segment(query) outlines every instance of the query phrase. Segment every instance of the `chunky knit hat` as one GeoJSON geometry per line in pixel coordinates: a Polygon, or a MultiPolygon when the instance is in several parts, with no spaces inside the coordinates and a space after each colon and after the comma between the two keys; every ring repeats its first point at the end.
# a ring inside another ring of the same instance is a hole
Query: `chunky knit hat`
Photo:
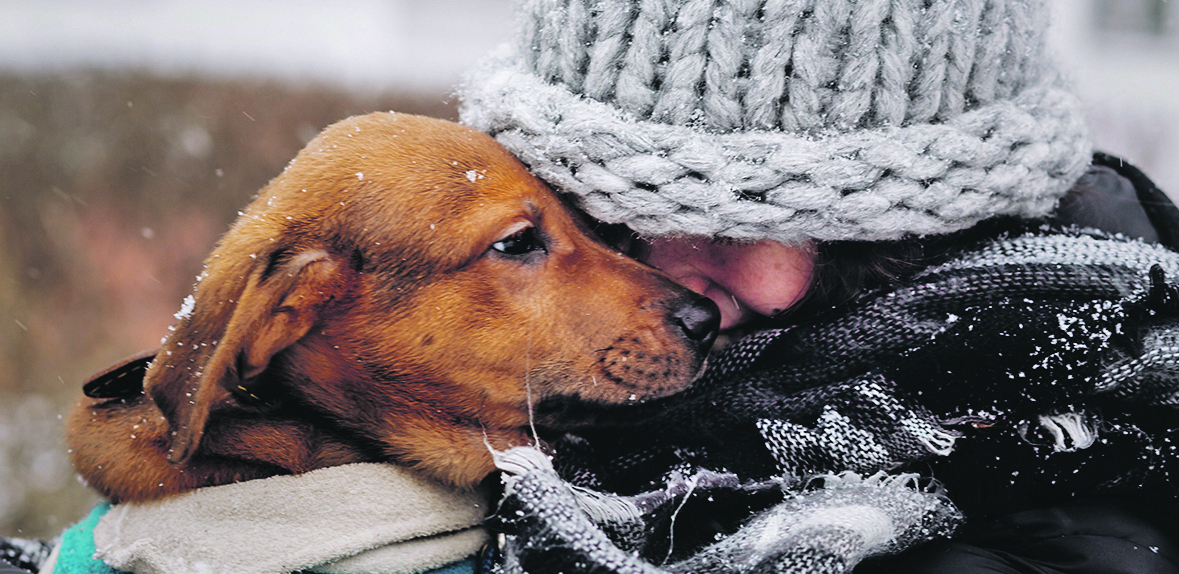
{"type": "Polygon", "coordinates": [[[524,0],[518,43],[501,50],[468,76],[461,90],[461,121],[493,135],[550,185],[575,196],[590,216],[653,236],[673,234],[780,240],[882,240],[955,231],[994,215],[1038,216],[1046,214],[1084,171],[1091,154],[1080,107],[1045,57],[1046,0],[524,0]]]}

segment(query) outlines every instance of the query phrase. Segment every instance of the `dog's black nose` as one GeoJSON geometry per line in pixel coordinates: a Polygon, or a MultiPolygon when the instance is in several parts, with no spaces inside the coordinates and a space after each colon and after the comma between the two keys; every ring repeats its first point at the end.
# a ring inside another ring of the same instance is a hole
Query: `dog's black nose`
{"type": "Polygon", "coordinates": [[[702,350],[707,350],[716,339],[721,321],[720,311],[716,304],[709,298],[702,296],[696,296],[672,314],[673,321],[680,327],[688,339],[700,345],[702,350]]]}

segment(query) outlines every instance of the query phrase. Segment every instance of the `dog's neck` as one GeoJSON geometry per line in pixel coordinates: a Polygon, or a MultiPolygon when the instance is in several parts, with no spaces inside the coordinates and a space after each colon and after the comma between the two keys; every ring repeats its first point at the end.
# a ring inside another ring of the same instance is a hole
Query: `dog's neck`
{"type": "MultiPolygon", "coordinates": [[[[460,488],[474,487],[495,469],[491,450],[501,451],[516,446],[537,444],[528,416],[528,405],[511,404],[492,396],[472,396],[457,384],[440,378],[433,379],[398,373],[368,365],[363,353],[350,348],[346,341],[317,333],[307,337],[275,359],[273,367],[278,392],[299,404],[303,410],[314,412],[316,430],[332,429],[331,437],[365,453],[369,460],[397,463],[443,483],[460,488]]],[[[312,444],[324,441],[321,436],[302,439],[312,444]]],[[[301,413],[289,418],[308,421],[311,417],[301,413]]]]}
{"type": "Polygon", "coordinates": [[[207,435],[196,455],[180,466],[167,461],[169,428],[161,413],[146,396],[137,399],[99,402],[85,409],[75,409],[70,424],[76,430],[72,455],[79,473],[92,486],[113,501],[142,501],[158,499],[206,486],[213,486],[284,474],[298,474],[312,470],[357,462],[387,462],[401,465],[448,486],[465,489],[473,487],[495,469],[489,448],[500,450],[533,442],[523,430],[489,429],[485,435],[482,430],[406,418],[387,428],[386,444],[401,446],[376,453],[371,444],[362,446],[341,439],[337,432],[325,432],[322,427],[295,419],[240,417],[225,413],[212,420],[207,435]],[[436,432],[426,435],[412,430],[429,426],[436,432]]]}

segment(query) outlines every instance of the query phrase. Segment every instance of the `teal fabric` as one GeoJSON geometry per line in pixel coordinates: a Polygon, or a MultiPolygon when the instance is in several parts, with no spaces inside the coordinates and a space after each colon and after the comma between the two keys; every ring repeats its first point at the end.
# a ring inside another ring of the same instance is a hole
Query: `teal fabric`
{"type": "MultiPolygon", "coordinates": [[[[93,530],[101,518],[112,506],[108,503],[101,503],[87,517],[63,533],[60,544],[58,557],[52,574],[127,574],[110,567],[94,557],[96,550],[93,538],[93,530]]],[[[421,574],[475,574],[477,567],[477,562],[473,556],[465,559],[421,574]]]]}
{"type": "Polygon", "coordinates": [[[120,574],[120,572],[111,568],[100,560],[94,558],[95,546],[93,539],[93,530],[101,517],[112,507],[108,502],[97,505],[87,517],[63,533],[53,574],[120,574]]]}
{"type": "Polygon", "coordinates": [[[429,571],[423,574],[474,574],[477,570],[477,559],[470,557],[443,567],[429,571]]]}

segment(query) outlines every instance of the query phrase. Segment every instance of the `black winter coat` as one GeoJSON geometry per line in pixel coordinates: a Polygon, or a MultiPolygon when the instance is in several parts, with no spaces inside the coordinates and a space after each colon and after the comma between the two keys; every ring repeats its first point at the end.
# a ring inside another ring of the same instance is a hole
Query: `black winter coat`
{"type": "MultiPolygon", "coordinates": [[[[910,574],[1179,574],[1179,526],[1170,510],[1141,503],[1107,499],[1086,499],[1042,507],[1033,500],[991,500],[992,485],[973,482],[969,472],[960,471],[949,479],[955,483],[955,502],[976,514],[996,504],[1024,509],[996,514],[969,523],[955,540],[927,544],[897,556],[867,562],[854,569],[857,574],[905,573],[910,574]]],[[[1095,154],[1093,166],[1053,214],[1055,222],[1102,229],[1179,250],[1179,209],[1140,170],[1111,155],[1095,154]]]]}

